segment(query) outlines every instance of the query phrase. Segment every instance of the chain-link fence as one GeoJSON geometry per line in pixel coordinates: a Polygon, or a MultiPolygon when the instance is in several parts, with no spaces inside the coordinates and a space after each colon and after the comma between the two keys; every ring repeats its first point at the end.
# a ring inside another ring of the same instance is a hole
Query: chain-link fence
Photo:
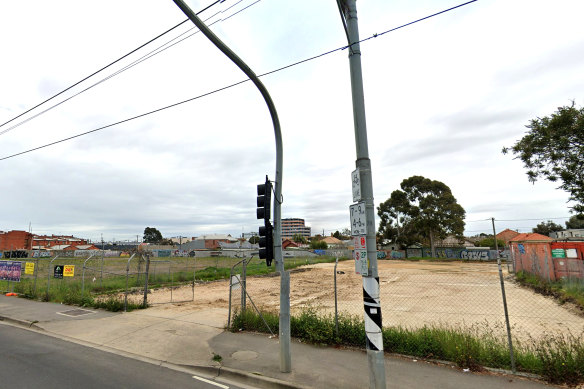
{"type": "MultiPolygon", "coordinates": [[[[584,313],[574,305],[543,294],[520,284],[512,272],[513,267],[504,258],[500,267],[496,261],[440,261],[387,259],[378,261],[380,293],[384,327],[400,327],[410,329],[419,329],[423,327],[470,331],[480,337],[485,335],[507,344],[510,336],[515,343],[538,341],[546,335],[571,333],[576,336],[584,336],[584,313]],[[504,294],[507,306],[509,331],[507,327],[504,294]]],[[[363,318],[362,276],[356,275],[353,260],[342,260],[336,265],[332,263],[310,264],[290,271],[290,301],[292,314],[297,315],[308,308],[322,315],[356,315],[363,318]]],[[[231,282],[231,288],[237,288],[237,298],[232,299],[231,312],[240,311],[242,307],[240,290],[243,285],[248,295],[248,310],[250,298],[259,309],[275,312],[279,311],[279,277],[242,277],[243,269],[233,271],[240,276],[231,282]]],[[[584,280],[567,280],[568,290],[571,282],[574,289],[584,290],[584,280]]]]}
{"type": "Polygon", "coordinates": [[[194,297],[194,284],[196,268],[196,258],[187,256],[183,257],[153,257],[151,253],[124,254],[117,252],[97,251],[87,252],[85,256],[71,252],[50,253],[32,252],[24,252],[18,256],[4,255],[0,263],[0,292],[15,293],[42,300],[84,304],[90,299],[123,301],[125,310],[129,303],[139,305],[192,301],[194,297]],[[149,302],[148,295],[154,288],[165,289],[166,293],[157,293],[154,300],[149,302]],[[183,287],[187,283],[189,292],[183,287]]]}

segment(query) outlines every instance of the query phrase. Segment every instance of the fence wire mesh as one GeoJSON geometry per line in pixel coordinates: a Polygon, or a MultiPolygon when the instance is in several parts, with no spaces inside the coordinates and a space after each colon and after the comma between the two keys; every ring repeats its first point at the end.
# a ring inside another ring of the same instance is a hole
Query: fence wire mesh
{"type": "MultiPolygon", "coordinates": [[[[478,334],[484,333],[506,341],[507,335],[501,282],[497,261],[441,261],[378,260],[383,327],[399,327],[413,329],[425,327],[463,329],[468,329],[478,334]]],[[[541,338],[546,334],[572,333],[577,336],[584,336],[584,316],[581,310],[568,303],[562,304],[552,297],[546,296],[520,284],[512,272],[513,267],[504,260],[501,265],[512,337],[518,342],[541,338]]],[[[312,258],[305,266],[291,270],[290,293],[291,314],[297,315],[308,308],[322,315],[335,315],[335,263],[313,263],[312,258]]],[[[341,260],[336,267],[336,289],[338,314],[363,316],[362,276],[355,274],[353,260],[341,260]]],[[[279,309],[279,277],[252,277],[248,276],[245,281],[246,291],[260,309],[275,312],[279,309]]],[[[232,299],[231,312],[241,311],[242,303],[239,284],[236,280],[237,297],[232,299]]],[[[576,288],[583,288],[582,280],[574,281],[576,288]]]]}
{"type": "Polygon", "coordinates": [[[13,292],[47,301],[57,301],[82,304],[90,298],[104,301],[110,299],[118,300],[123,298],[124,302],[139,305],[146,303],[151,304],[193,301],[196,258],[188,257],[151,258],[148,254],[137,254],[122,256],[108,257],[101,251],[82,256],[68,256],[69,253],[63,253],[49,257],[25,257],[2,261],[2,264],[18,262],[19,272],[18,281],[0,280],[0,291],[13,292]],[[153,298],[148,298],[152,289],[164,289],[163,293],[155,293],[153,298]]]}

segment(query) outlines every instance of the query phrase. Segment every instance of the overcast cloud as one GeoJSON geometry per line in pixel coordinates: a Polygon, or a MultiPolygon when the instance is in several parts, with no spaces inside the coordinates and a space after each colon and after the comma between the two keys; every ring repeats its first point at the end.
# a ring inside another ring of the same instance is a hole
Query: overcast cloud
{"type": "MultiPolygon", "coordinates": [[[[581,22],[584,6],[581,0],[480,0],[472,4],[370,40],[361,44],[369,145],[376,205],[383,201],[409,176],[420,175],[446,183],[467,213],[467,235],[490,231],[490,217],[497,219],[497,229],[511,228],[525,232],[549,217],[562,224],[569,215],[568,195],[549,182],[529,183],[521,163],[500,151],[522,137],[531,118],[552,114],[559,105],[584,104],[584,26],[581,22]]],[[[29,229],[36,233],[64,233],[92,239],[136,239],[147,226],[159,228],[165,237],[256,231],[255,188],[267,174],[273,179],[275,168],[274,136],[269,113],[257,89],[248,82],[173,108],[30,153],[0,161],[0,230],[29,229]]],[[[70,0],[33,2],[5,2],[0,5],[0,34],[3,45],[0,76],[0,123],[4,123],[185,19],[172,1],[103,0],[88,9],[86,3],[70,0]]],[[[284,140],[283,217],[303,217],[315,233],[329,233],[349,227],[348,207],[352,201],[350,175],[355,165],[355,149],[347,51],[343,50],[262,78],[279,112],[284,140]]],[[[246,77],[199,33],[102,83],[0,136],[0,158],[82,133],[239,82],[246,77]]],[[[213,25],[213,29],[258,75],[345,45],[345,37],[335,0],[262,0],[232,17],[213,25]]],[[[357,1],[361,39],[459,4],[451,0],[390,1],[357,1]]],[[[4,130],[114,74],[168,40],[193,28],[189,22],[148,47],[40,108],[0,128],[4,130]]],[[[224,18],[254,2],[227,0],[200,15],[212,22],[224,18]]],[[[206,7],[211,1],[188,0],[194,11],[206,7]]]]}

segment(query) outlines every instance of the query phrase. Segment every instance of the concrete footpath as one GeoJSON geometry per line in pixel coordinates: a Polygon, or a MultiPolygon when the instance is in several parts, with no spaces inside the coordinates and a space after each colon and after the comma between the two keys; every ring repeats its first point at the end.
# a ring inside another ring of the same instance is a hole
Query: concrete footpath
{"type": "MultiPolygon", "coordinates": [[[[50,335],[88,346],[176,369],[238,382],[257,387],[292,388],[369,388],[367,357],[365,351],[314,346],[292,340],[292,373],[279,372],[279,344],[277,339],[261,334],[227,332],[223,328],[227,319],[227,310],[218,308],[198,309],[190,307],[186,304],[167,304],[126,313],[116,313],[51,303],[46,303],[0,295],[0,321],[21,326],[50,335]]],[[[451,365],[444,365],[387,355],[385,359],[388,388],[464,388],[483,389],[518,388],[549,388],[553,386],[521,377],[501,374],[465,372],[451,365]]]]}

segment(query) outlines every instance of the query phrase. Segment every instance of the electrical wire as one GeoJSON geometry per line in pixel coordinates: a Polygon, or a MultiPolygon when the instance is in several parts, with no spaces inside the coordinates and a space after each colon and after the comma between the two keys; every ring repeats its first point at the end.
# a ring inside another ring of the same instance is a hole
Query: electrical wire
{"type": "MultiPolygon", "coordinates": [[[[15,117],[1,124],[0,127],[2,127],[9,123],[10,123],[26,114],[44,104],[52,100],[99,73],[115,64],[163,36],[187,22],[189,21],[188,17],[187,19],[170,28],[143,44],[117,59],[82,79],[73,84],[49,98],[28,109],[15,117]]],[[[197,15],[207,10],[217,4],[226,1],[224,0],[217,0],[198,12],[197,15]]],[[[0,135],[4,134],[17,126],[13,126],[8,129],[1,131],[0,135]]]]}
{"type": "Polygon", "coordinates": [[[568,217],[563,217],[545,218],[526,219],[517,219],[501,220],[495,219],[495,221],[502,221],[506,222],[513,221],[540,221],[547,220],[566,219],[570,219],[569,215],[568,217]]]}
{"type": "MultiPolygon", "coordinates": [[[[197,28],[193,27],[163,44],[129,64],[99,81],[59,102],[2,131],[0,131],[0,136],[30,121],[59,106],[81,94],[122,73],[143,62],[157,55],[200,32],[198,30],[171,44],[170,43],[178,39],[191,31],[197,28]]],[[[209,24],[210,27],[215,24],[228,19],[255,4],[262,0],[256,0],[256,1],[243,9],[239,10],[225,18],[221,18],[209,24]]],[[[204,20],[207,21],[219,14],[227,11],[244,0],[240,0],[223,11],[219,11],[204,20]]],[[[52,97],[55,97],[71,88],[69,88],[52,97]]],[[[41,102],[37,107],[43,104],[41,102]]],[[[46,102],[51,99],[44,101],[46,102]]]]}
{"type": "MultiPolygon", "coordinates": [[[[153,114],[171,108],[220,92],[250,81],[249,78],[241,81],[225,86],[203,94],[169,105],[113,123],[81,133],[65,138],[20,152],[4,157],[0,158],[1,161],[42,149],[51,146],[71,140],[82,136],[97,132],[111,127],[153,114]]],[[[461,7],[477,1],[477,0],[470,1],[448,9],[425,17],[391,29],[378,34],[376,33],[353,44],[364,42],[372,38],[380,36],[385,34],[413,24],[461,7]]],[[[348,45],[340,47],[305,59],[304,59],[259,75],[258,77],[266,76],[289,68],[300,64],[305,63],[348,48],[348,45]]]]}

